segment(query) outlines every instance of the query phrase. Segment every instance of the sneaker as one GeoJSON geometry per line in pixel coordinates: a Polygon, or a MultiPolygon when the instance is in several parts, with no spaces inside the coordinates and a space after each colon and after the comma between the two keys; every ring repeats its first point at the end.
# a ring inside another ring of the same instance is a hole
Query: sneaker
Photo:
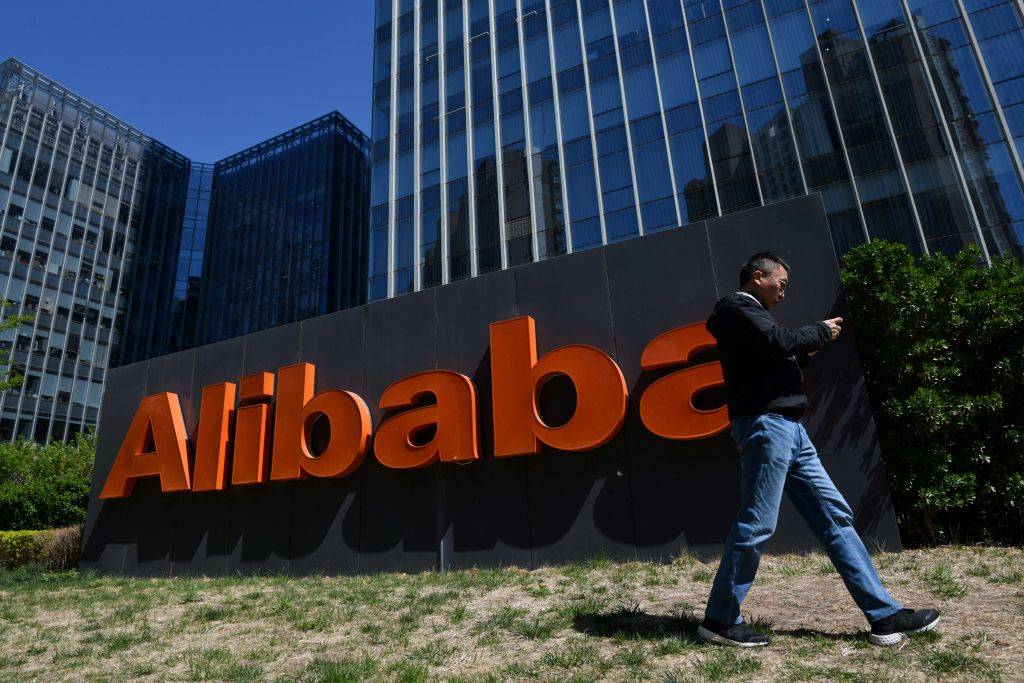
{"type": "Polygon", "coordinates": [[[755,647],[768,645],[770,641],[768,637],[757,632],[744,623],[727,625],[705,618],[698,628],[697,632],[699,637],[707,642],[726,646],[747,647],[755,647]]]}
{"type": "Polygon", "coordinates": [[[915,633],[928,631],[936,627],[940,620],[938,611],[934,609],[923,609],[919,610],[903,609],[888,617],[872,622],[869,637],[870,643],[881,646],[890,646],[900,642],[906,633],[915,633]]]}

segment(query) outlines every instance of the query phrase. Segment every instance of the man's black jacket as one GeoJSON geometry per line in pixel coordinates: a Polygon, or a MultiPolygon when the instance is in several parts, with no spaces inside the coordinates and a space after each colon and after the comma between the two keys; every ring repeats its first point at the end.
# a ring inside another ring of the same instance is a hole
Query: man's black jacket
{"type": "Polygon", "coordinates": [[[802,387],[802,368],[809,360],[808,353],[822,349],[831,340],[831,332],[823,321],[792,330],[778,326],[770,314],[751,294],[735,292],[718,301],[705,326],[716,339],[726,385],[730,418],[773,412],[798,417],[806,410],[807,400],[802,387]]]}

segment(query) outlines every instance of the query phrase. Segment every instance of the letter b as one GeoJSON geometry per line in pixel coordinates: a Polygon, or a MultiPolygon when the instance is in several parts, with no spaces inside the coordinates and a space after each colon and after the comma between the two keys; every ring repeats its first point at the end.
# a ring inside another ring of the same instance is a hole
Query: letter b
{"type": "Polygon", "coordinates": [[[626,414],[627,390],[622,372],[612,358],[595,348],[583,345],[570,345],[554,350],[538,360],[537,355],[534,319],[527,316],[490,324],[495,458],[540,453],[541,442],[561,451],[584,451],[599,447],[612,439],[622,427],[626,414]],[[544,423],[537,408],[537,393],[548,379],[559,374],[567,375],[573,383],[577,397],[575,413],[567,423],[559,427],[550,427],[544,423]]]}
{"type": "Polygon", "coordinates": [[[275,412],[274,446],[270,478],[275,481],[300,479],[308,475],[319,477],[342,477],[354,471],[362,462],[368,449],[371,428],[369,410],[361,397],[349,391],[329,390],[313,396],[315,369],[309,362],[278,369],[278,388],[275,412]],[[321,414],[329,420],[331,433],[328,445],[322,454],[315,456],[308,445],[313,423],[321,414]]]}

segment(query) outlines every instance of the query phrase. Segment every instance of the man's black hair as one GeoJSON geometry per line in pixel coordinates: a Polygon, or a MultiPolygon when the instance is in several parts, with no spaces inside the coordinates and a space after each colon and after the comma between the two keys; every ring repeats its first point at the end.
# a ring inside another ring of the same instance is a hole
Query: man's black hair
{"type": "Polygon", "coordinates": [[[789,273],[791,268],[783,259],[771,252],[760,252],[748,258],[741,269],[740,274],[740,286],[743,287],[751,280],[755,271],[760,269],[765,275],[769,273],[779,266],[783,268],[789,273]]]}

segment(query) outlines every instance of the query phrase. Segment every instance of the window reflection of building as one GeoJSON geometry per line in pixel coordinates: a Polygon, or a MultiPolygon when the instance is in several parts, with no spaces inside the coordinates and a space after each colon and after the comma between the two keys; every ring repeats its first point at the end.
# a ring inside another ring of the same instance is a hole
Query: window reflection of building
{"type": "Polygon", "coordinates": [[[449,240],[449,271],[451,280],[457,280],[470,276],[470,250],[469,201],[466,180],[462,179],[460,183],[449,183],[449,213],[448,218],[449,240]]]}
{"type": "Polygon", "coordinates": [[[533,225],[525,153],[521,147],[504,149],[503,171],[504,175],[505,230],[508,258],[510,265],[516,265],[533,261],[533,252],[532,235],[533,225]]]}
{"type": "Polygon", "coordinates": [[[759,169],[769,168],[776,169],[776,173],[764,174],[765,191],[773,196],[790,197],[803,193],[797,157],[794,148],[786,134],[789,130],[789,121],[785,111],[780,108],[774,115],[759,127],[749,131],[755,157],[759,163],[759,169]]]}
{"type": "Polygon", "coordinates": [[[749,142],[746,129],[734,122],[724,122],[709,134],[708,145],[712,159],[718,160],[714,163],[716,184],[719,196],[726,195],[726,199],[721,200],[738,207],[754,206],[758,203],[757,188],[753,181],[749,142]]]}
{"type": "Polygon", "coordinates": [[[501,269],[500,233],[498,228],[499,218],[497,174],[497,166],[493,155],[488,155],[477,162],[474,174],[475,190],[474,207],[475,211],[477,246],[476,244],[478,274],[501,269]]]}
{"type": "Polygon", "coordinates": [[[171,312],[167,319],[168,329],[161,334],[168,339],[168,351],[192,348],[195,344],[195,337],[205,241],[208,227],[208,218],[214,165],[192,162],[186,199],[185,217],[182,228],[171,312]]]}
{"type": "Polygon", "coordinates": [[[1017,199],[1017,223],[1024,217],[1019,178],[1005,162],[998,171],[993,164],[994,158],[1007,159],[1005,143],[995,141],[996,115],[988,98],[980,98],[986,105],[978,107],[979,93],[972,93],[958,64],[957,51],[952,41],[941,33],[937,35],[923,26],[919,17],[915,17],[919,23],[918,30],[925,51],[930,57],[929,63],[935,86],[955,143],[961,151],[960,158],[983,229],[989,230],[998,253],[1011,255],[1020,260],[1024,260],[1024,249],[1018,236],[1013,235],[1015,218],[1010,210],[1006,199],[1017,199]]]}
{"type": "Polygon", "coordinates": [[[566,253],[565,216],[560,168],[556,148],[545,153],[534,155],[534,186],[538,204],[537,215],[537,231],[539,250],[541,257],[566,253]]]}

